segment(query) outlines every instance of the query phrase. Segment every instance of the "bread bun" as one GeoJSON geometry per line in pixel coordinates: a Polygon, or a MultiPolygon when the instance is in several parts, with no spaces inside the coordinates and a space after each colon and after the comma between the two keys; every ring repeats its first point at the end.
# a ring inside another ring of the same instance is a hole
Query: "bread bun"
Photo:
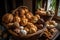
{"type": "Polygon", "coordinates": [[[20,26],[18,22],[14,22],[13,26],[15,27],[13,28],[19,28],[20,26]]]}
{"type": "Polygon", "coordinates": [[[25,10],[25,13],[29,12],[28,7],[24,6],[19,7],[25,10]]]}
{"type": "Polygon", "coordinates": [[[21,8],[22,9],[19,9],[20,16],[25,14],[25,10],[21,8]]]}
{"type": "Polygon", "coordinates": [[[29,28],[25,27],[24,30],[26,30],[29,34],[29,28]]]}
{"type": "Polygon", "coordinates": [[[46,25],[52,28],[58,25],[57,24],[55,21],[48,21],[47,20],[46,25]]]}
{"type": "Polygon", "coordinates": [[[34,28],[30,28],[29,33],[34,33],[38,31],[34,28]]]}
{"type": "Polygon", "coordinates": [[[13,15],[8,13],[6,14],[2,17],[2,21],[5,23],[9,23],[13,21],[13,15]]]}
{"type": "Polygon", "coordinates": [[[37,9],[35,13],[36,14],[42,15],[46,15],[46,11],[42,8],[41,9],[37,9]]]}
{"type": "Polygon", "coordinates": [[[21,15],[20,18],[23,19],[27,17],[25,15],[21,15]]]}
{"type": "Polygon", "coordinates": [[[26,7],[25,9],[25,13],[29,12],[29,11],[26,7]]]}
{"type": "Polygon", "coordinates": [[[14,16],[19,16],[19,11],[18,10],[14,12],[16,13],[14,13],[13,12],[14,16]]]}
{"type": "Polygon", "coordinates": [[[29,19],[31,19],[33,15],[31,12],[29,12],[24,15],[29,19]]]}
{"type": "Polygon", "coordinates": [[[46,11],[40,11],[40,15],[46,15],[46,11]]]}
{"type": "Polygon", "coordinates": [[[20,23],[23,27],[24,26],[27,24],[28,20],[29,19],[23,18],[22,18],[20,23]]]}
{"type": "Polygon", "coordinates": [[[34,16],[33,16],[30,21],[31,23],[35,23],[39,20],[38,17],[34,16]]]}
{"type": "Polygon", "coordinates": [[[26,26],[29,30],[29,33],[35,33],[37,31],[37,27],[33,24],[29,22],[28,23],[26,26]]]}
{"type": "Polygon", "coordinates": [[[18,24],[21,20],[19,16],[14,16],[14,22],[18,22],[18,24]]]}
{"type": "Polygon", "coordinates": [[[34,15],[39,19],[40,19],[40,15],[34,15]]]}
{"type": "Polygon", "coordinates": [[[56,26],[58,25],[59,24],[55,22],[57,21],[52,21],[55,27],[56,26]]]}

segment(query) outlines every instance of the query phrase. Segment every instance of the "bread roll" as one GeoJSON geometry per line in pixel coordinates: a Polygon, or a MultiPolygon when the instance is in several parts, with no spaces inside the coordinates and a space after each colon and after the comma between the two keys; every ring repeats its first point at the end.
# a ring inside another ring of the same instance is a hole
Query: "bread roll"
{"type": "Polygon", "coordinates": [[[40,15],[34,15],[39,19],[40,19],[40,15]]]}
{"type": "Polygon", "coordinates": [[[21,6],[19,7],[25,10],[25,13],[29,12],[28,7],[24,6],[21,6]]]}
{"type": "Polygon", "coordinates": [[[37,9],[35,13],[36,14],[42,15],[46,15],[46,11],[42,8],[41,9],[37,9]]]}
{"type": "Polygon", "coordinates": [[[25,13],[29,12],[28,8],[25,8],[25,13]]]}
{"type": "Polygon", "coordinates": [[[20,23],[23,27],[24,26],[27,24],[28,20],[29,19],[23,18],[22,18],[20,23]]]}
{"type": "Polygon", "coordinates": [[[33,16],[30,21],[31,23],[35,23],[39,20],[38,17],[34,16],[33,16]]]}
{"type": "Polygon", "coordinates": [[[29,34],[29,28],[25,27],[24,30],[26,30],[29,34]]]}
{"type": "Polygon", "coordinates": [[[14,16],[19,16],[19,11],[18,10],[14,12],[16,13],[14,13],[13,12],[14,16]]]}
{"type": "Polygon", "coordinates": [[[47,27],[53,28],[53,27],[57,26],[57,23],[54,21],[47,21],[46,23],[47,27]]]}
{"type": "Polygon", "coordinates": [[[15,28],[19,28],[20,26],[18,22],[14,22],[13,27],[15,28]]]}
{"type": "Polygon", "coordinates": [[[20,16],[25,14],[25,10],[21,8],[22,9],[19,9],[20,16]]]}
{"type": "Polygon", "coordinates": [[[21,15],[20,18],[23,19],[27,17],[25,15],[21,15]]]}
{"type": "Polygon", "coordinates": [[[30,28],[29,33],[34,33],[38,31],[34,28],[30,28]]]}
{"type": "Polygon", "coordinates": [[[29,30],[29,33],[35,33],[37,31],[37,27],[33,24],[29,22],[28,23],[26,26],[29,30]]]}
{"type": "Polygon", "coordinates": [[[19,16],[14,16],[14,22],[18,22],[18,24],[21,20],[19,16]]]}
{"type": "Polygon", "coordinates": [[[40,11],[40,15],[46,15],[46,11],[40,11]]]}
{"type": "Polygon", "coordinates": [[[13,15],[8,13],[6,14],[2,17],[2,21],[6,23],[9,23],[13,21],[13,15]]]}
{"type": "Polygon", "coordinates": [[[29,19],[31,19],[33,15],[31,12],[29,12],[24,15],[29,19]]]}
{"type": "Polygon", "coordinates": [[[55,27],[56,26],[58,25],[59,24],[55,22],[57,21],[52,21],[55,27]]]}

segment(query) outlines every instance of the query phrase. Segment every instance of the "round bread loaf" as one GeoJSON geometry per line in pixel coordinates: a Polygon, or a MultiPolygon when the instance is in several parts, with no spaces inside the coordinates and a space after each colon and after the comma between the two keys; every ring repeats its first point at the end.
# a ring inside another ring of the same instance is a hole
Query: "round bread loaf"
{"type": "Polygon", "coordinates": [[[6,14],[2,17],[2,21],[5,23],[9,23],[13,21],[13,15],[8,13],[6,14]]]}

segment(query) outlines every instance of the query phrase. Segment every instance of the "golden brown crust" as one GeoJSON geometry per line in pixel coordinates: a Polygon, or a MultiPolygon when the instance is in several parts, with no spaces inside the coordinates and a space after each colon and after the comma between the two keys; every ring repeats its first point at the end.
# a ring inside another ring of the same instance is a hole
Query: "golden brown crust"
{"type": "Polygon", "coordinates": [[[36,9],[38,10],[34,13],[41,15],[46,15],[46,11],[43,9],[36,9]]]}
{"type": "Polygon", "coordinates": [[[6,23],[9,23],[13,21],[13,15],[8,13],[6,14],[2,17],[2,21],[6,23]]]}
{"type": "Polygon", "coordinates": [[[24,30],[26,30],[29,34],[29,28],[25,27],[24,30]]]}
{"type": "Polygon", "coordinates": [[[36,16],[33,16],[30,20],[31,23],[35,23],[40,19],[36,16]]]}
{"type": "Polygon", "coordinates": [[[23,9],[19,9],[19,13],[21,14],[18,15],[24,15],[25,14],[25,10],[23,9]]]}
{"type": "Polygon", "coordinates": [[[29,33],[33,33],[37,32],[37,27],[33,24],[29,22],[28,23],[26,26],[29,30],[29,33]]]}
{"type": "Polygon", "coordinates": [[[27,25],[28,21],[29,20],[25,18],[21,18],[21,20],[20,24],[24,26],[27,25]]]}
{"type": "Polygon", "coordinates": [[[26,13],[25,15],[27,19],[31,19],[33,15],[31,12],[26,13]]]}
{"type": "Polygon", "coordinates": [[[14,20],[12,21],[17,22],[19,23],[21,20],[19,16],[14,16],[14,20]]]}

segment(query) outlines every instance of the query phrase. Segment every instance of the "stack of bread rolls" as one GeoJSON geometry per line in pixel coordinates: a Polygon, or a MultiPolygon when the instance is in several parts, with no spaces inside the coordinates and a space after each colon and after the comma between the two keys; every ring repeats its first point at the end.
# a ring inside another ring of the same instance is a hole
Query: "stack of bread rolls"
{"type": "MultiPolygon", "coordinates": [[[[34,33],[38,31],[39,30],[43,29],[43,28],[44,24],[43,26],[44,22],[44,19],[40,17],[43,15],[47,16],[45,15],[47,15],[45,9],[41,8],[36,10],[38,11],[34,12],[37,14],[33,15],[31,11],[28,11],[30,10],[26,7],[24,6],[20,6],[22,7],[18,8],[18,10],[17,10],[11,14],[12,13],[6,13],[2,18],[2,20],[8,27],[10,29],[16,33],[20,34],[21,36],[25,36],[25,35],[34,33]]],[[[47,21],[46,24],[46,26],[51,27],[57,26],[57,23],[54,21],[47,21]]],[[[46,35],[51,35],[47,30],[46,28],[46,32],[44,32],[46,35]]],[[[50,36],[46,36],[48,37],[50,36]]]]}
{"type": "MultiPolygon", "coordinates": [[[[16,33],[20,34],[22,36],[29,34],[30,34],[34,33],[38,31],[38,29],[37,25],[35,25],[38,21],[40,19],[40,15],[39,14],[35,15],[31,14],[33,13],[29,11],[27,7],[23,6],[25,7],[21,7],[13,13],[12,14],[10,13],[5,14],[2,18],[2,21],[7,24],[8,28],[15,32],[16,33]]],[[[40,29],[42,29],[41,27],[40,29]]]]}

